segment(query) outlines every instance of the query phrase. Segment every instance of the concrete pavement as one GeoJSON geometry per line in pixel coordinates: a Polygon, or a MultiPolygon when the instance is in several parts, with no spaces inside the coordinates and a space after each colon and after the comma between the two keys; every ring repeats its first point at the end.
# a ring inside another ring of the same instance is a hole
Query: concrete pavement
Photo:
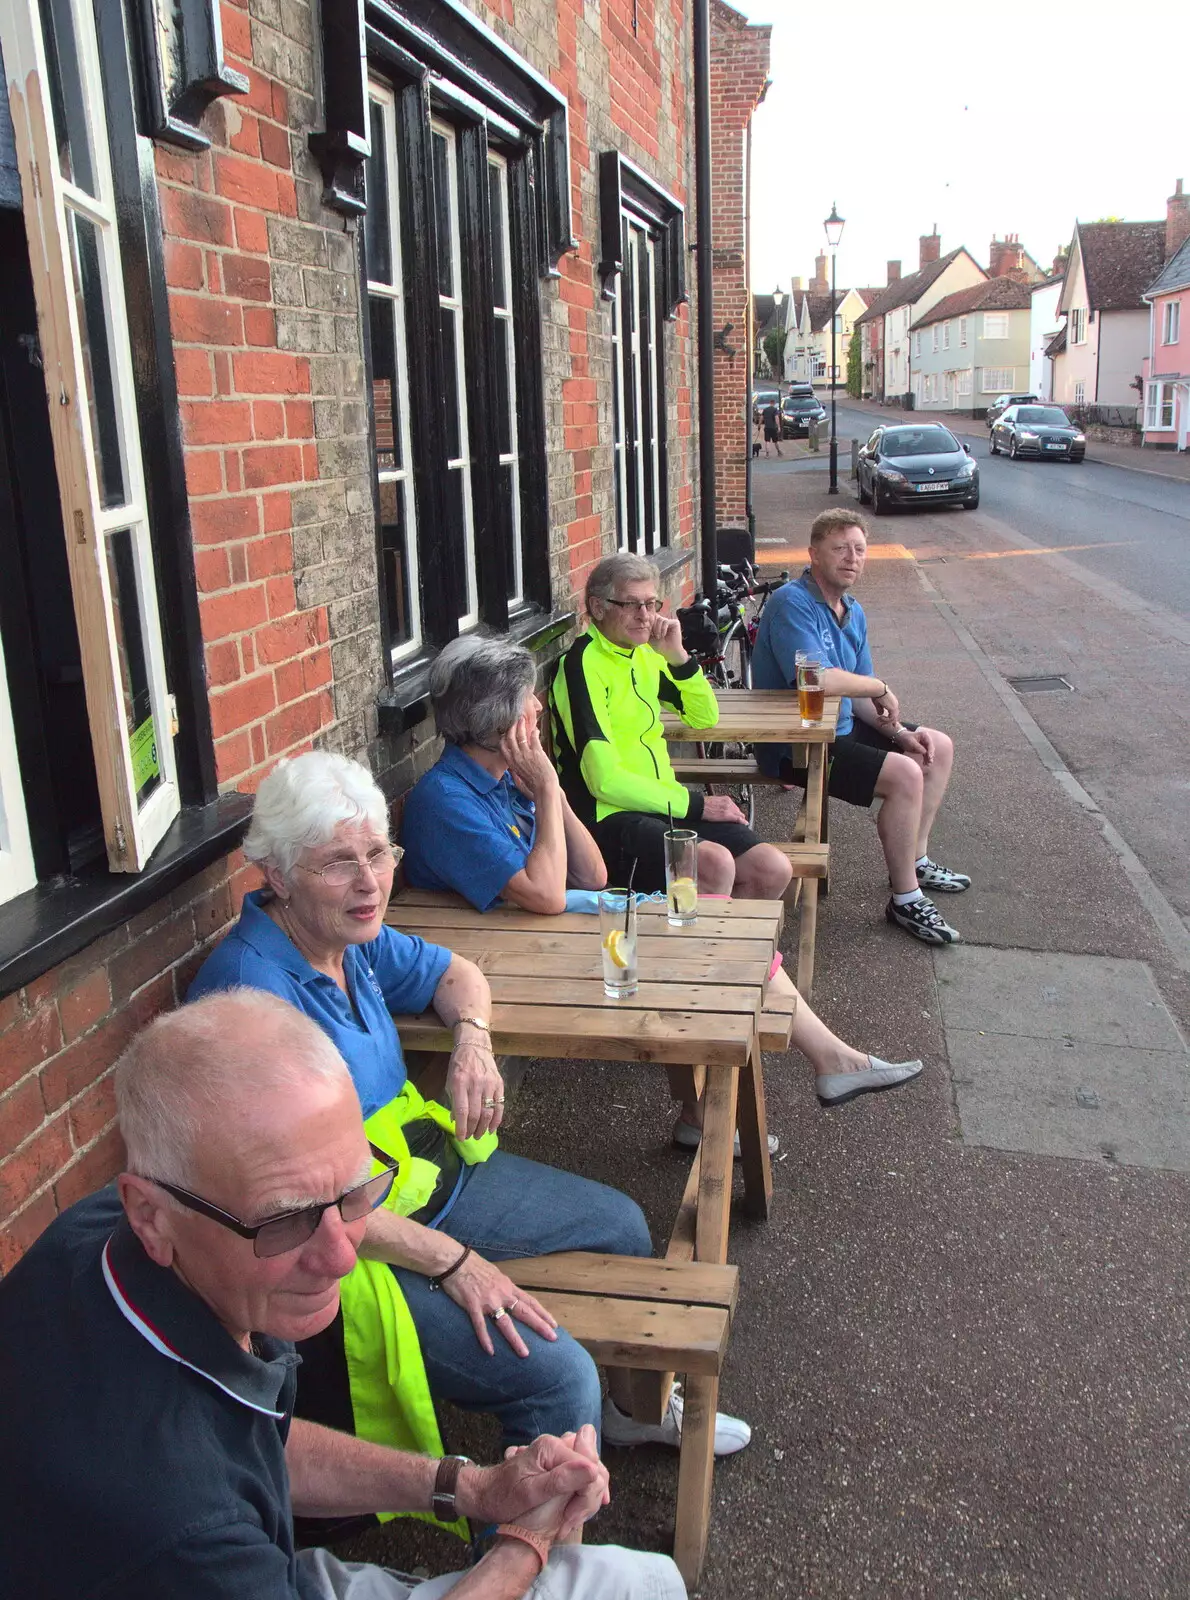
{"type": "MultiPolygon", "coordinates": [[[[817,1107],[805,1062],[787,1055],[765,1061],[770,1125],[782,1138],[769,1225],[733,1218],[732,1257],[741,1266],[741,1297],[720,1404],[754,1424],[752,1446],[716,1468],[710,1552],[701,1594],[713,1600],[1008,1597],[1012,1600],[1183,1600],[1190,1590],[1187,1472],[1190,1186],[1175,1145],[1185,1112],[1190,984],[1096,812],[1056,777],[996,687],[983,648],[936,587],[937,569],[920,567],[899,543],[910,523],[889,518],[862,584],[877,660],[914,717],[952,731],[960,751],[955,782],[934,837],[935,855],[973,874],[973,890],[943,903],[968,943],[936,954],[882,920],[887,888],[871,818],[845,806],[832,807],[832,890],[822,906],[815,1008],[847,1039],[891,1059],[922,1055],[928,1069],[914,1085],[827,1112],[817,1107]]],[[[673,1114],[661,1075],[646,1067],[534,1061],[518,1098],[509,1147],[618,1184],[639,1199],[663,1238],[688,1167],[667,1142],[673,1114]]],[[[592,1536],[665,1549],[671,1531],[676,1459],[655,1449],[610,1453],[614,1499],[592,1536]]],[[[826,473],[771,463],[754,482],[759,533],[795,551],[825,497],[826,473]]],[[[368,1536],[355,1550],[400,1565],[421,1547],[435,1571],[458,1556],[445,1540],[396,1526],[368,1536]]],[[[763,790],[760,824],[767,837],[789,837],[797,797],[763,790]]],[[[492,1429],[449,1416],[446,1445],[491,1455],[492,1429]]]]}

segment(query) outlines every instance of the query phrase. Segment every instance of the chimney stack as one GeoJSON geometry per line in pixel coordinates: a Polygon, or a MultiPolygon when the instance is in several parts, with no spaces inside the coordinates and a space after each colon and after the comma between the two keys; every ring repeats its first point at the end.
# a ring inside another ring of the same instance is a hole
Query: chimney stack
{"type": "Polygon", "coordinates": [[[1029,275],[1024,263],[1024,252],[1019,243],[1019,236],[1014,233],[1007,235],[1003,241],[993,237],[989,253],[989,278],[1005,277],[1020,283],[1027,283],[1029,275]]]}
{"type": "Polygon", "coordinates": [[[887,260],[887,286],[901,279],[902,274],[900,260],[887,260]]]}
{"type": "Polygon", "coordinates": [[[940,238],[935,224],[931,234],[920,236],[919,241],[919,270],[939,260],[940,256],[940,238]]]}
{"type": "Polygon", "coordinates": [[[1064,276],[1066,271],[1068,256],[1067,247],[1061,247],[1055,255],[1050,271],[1050,276],[1064,276]]]}
{"type": "Polygon", "coordinates": [[[1179,178],[1176,182],[1174,194],[1167,199],[1167,213],[1165,237],[1165,260],[1168,262],[1190,235],[1190,196],[1183,195],[1183,181],[1179,178]]]}
{"type": "Polygon", "coordinates": [[[797,276],[792,279],[792,291],[795,295],[803,293],[803,281],[801,277],[797,276]]]}
{"type": "Polygon", "coordinates": [[[810,286],[810,293],[820,294],[828,292],[829,284],[827,274],[827,255],[821,252],[815,259],[815,274],[810,286]]]}

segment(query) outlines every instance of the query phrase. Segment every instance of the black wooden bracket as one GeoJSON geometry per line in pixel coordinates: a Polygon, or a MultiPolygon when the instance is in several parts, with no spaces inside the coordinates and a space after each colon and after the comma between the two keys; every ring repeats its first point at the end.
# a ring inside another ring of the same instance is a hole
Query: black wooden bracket
{"type": "Polygon", "coordinates": [[[322,0],[321,15],[325,116],[326,128],[309,135],[309,146],[320,166],[324,181],[323,204],[350,217],[365,212],[364,164],[371,153],[363,6],[360,0],[322,0]]]}
{"type": "Polygon", "coordinates": [[[212,142],[200,125],[211,102],[225,95],[247,93],[250,83],[245,75],[228,67],[224,60],[218,0],[133,0],[139,31],[143,69],[142,77],[148,136],[190,150],[205,150],[212,142]]]}

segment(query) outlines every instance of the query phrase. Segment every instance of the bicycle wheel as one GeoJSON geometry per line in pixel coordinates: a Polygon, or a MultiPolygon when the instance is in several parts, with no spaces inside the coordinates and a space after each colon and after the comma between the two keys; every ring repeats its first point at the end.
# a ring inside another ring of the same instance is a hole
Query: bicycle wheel
{"type": "Polygon", "coordinates": [[[735,624],[724,643],[723,652],[728,688],[745,689],[752,687],[751,662],[751,649],[745,625],[742,620],[735,624]]]}
{"type": "MultiPolygon", "coordinates": [[[[728,794],[743,814],[747,825],[752,828],[755,818],[755,798],[753,786],[745,781],[727,780],[720,782],[707,782],[704,786],[707,794],[728,794]]],[[[753,753],[750,746],[737,742],[712,742],[705,746],[706,758],[718,760],[744,761],[752,759],[753,753]]]]}

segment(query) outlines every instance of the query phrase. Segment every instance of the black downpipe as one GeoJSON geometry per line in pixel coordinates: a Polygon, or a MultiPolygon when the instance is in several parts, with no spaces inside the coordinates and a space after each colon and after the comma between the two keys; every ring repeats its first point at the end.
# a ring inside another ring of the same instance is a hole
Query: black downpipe
{"type": "Polygon", "coordinates": [[[713,601],[717,593],[717,549],[715,503],[715,454],[714,421],[712,211],[711,198],[710,23],[709,0],[694,0],[693,21],[697,243],[696,248],[700,532],[702,594],[713,601]]]}

